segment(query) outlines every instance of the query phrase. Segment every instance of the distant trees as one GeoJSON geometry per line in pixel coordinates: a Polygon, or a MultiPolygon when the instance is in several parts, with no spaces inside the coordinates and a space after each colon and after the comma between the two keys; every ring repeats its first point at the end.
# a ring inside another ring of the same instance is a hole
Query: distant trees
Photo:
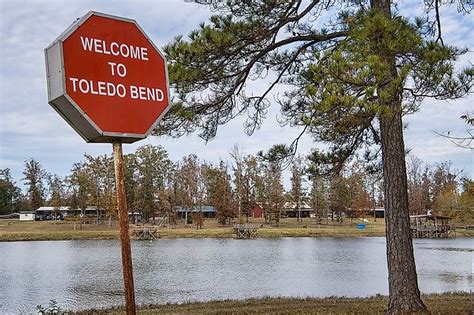
{"type": "Polygon", "coordinates": [[[427,185],[427,168],[424,174],[422,172],[422,161],[414,156],[409,156],[407,166],[408,187],[409,203],[409,208],[410,214],[419,214],[426,213],[430,206],[429,203],[429,193],[427,185]]]}
{"type": "Polygon", "coordinates": [[[64,185],[62,180],[57,174],[48,176],[49,193],[50,195],[49,205],[53,207],[54,209],[54,215],[57,215],[61,206],[63,205],[65,194],[64,189],[64,185]]]}
{"type": "Polygon", "coordinates": [[[311,207],[314,209],[316,218],[319,224],[323,218],[327,218],[329,206],[329,192],[328,181],[325,177],[321,176],[310,176],[311,182],[311,188],[309,198],[311,207]]]}
{"type": "Polygon", "coordinates": [[[23,172],[24,178],[22,179],[27,187],[27,196],[31,210],[34,210],[43,205],[45,200],[46,182],[48,175],[39,162],[31,158],[25,162],[25,168],[23,172]]]}
{"type": "Polygon", "coordinates": [[[218,167],[207,166],[205,175],[206,181],[206,187],[209,204],[216,208],[218,221],[222,224],[229,224],[231,220],[238,214],[238,196],[232,192],[231,177],[229,173],[227,164],[221,161],[218,167]]]}
{"type": "Polygon", "coordinates": [[[244,157],[242,181],[241,200],[241,205],[243,213],[246,217],[247,223],[250,215],[251,217],[253,208],[257,206],[259,201],[258,196],[259,187],[263,186],[264,184],[262,176],[258,162],[256,157],[252,155],[248,155],[244,157]]]}
{"type": "MultiPolygon", "coordinates": [[[[167,215],[169,224],[175,223],[175,210],[178,205],[187,210],[197,209],[200,216],[199,209],[206,204],[217,208],[217,217],[220,223],[229,224],[236,218],[241,222],[248,221],[254,207],[259,207],[263,210],[265,223],[278,225],[286,210],[297,211],[306,203],[314,210],[316,221],[320,223],[323,218],[341,222],[345,216],[356,219],[377,206],[383,206],[382,182],[379,174],[369,172],[362,162],[355,162],[342,169],[338,176],[329,176],[315,172],[311,160],[301,157],[295,158],[291,164],[285,165],[277,158],[279,151],[260,152],[256,155],[247,155],[237,147],[230,151],[231,162],[220,161],[217,165],[200,159],[193,153],[174,163],[170,160],[165,149],[160,146],[146,145],[125,156],[125,183],[129,212],[141,212],[146,221],[156,216],[167,215]],[[289,176],[288,189],[284,187],[284,171],[289,176]],[[284,205],[291,205],[292,209],[286,209],[284,205]]],[[[69,175],[63,178],[55,174],[48,174],[38,162],[32,159],[26,161],[23,180],[27,188],[25,196],[13,180],[10,169],[0,169],[0,213],[36,209],[40,206],[47,205],[56,208],[67,205],[73,208],[84,210],[90,205],[105,210],[110,215],[116,215],[114,174],[112,157],[108,155],[91,156],[85,153],[84,160],[74,164],[69,175]]],[[[414,156],[409,156],[407,166],[409,214],[424,214],[429,210],[468,222],[474,221],[474,187],[472,179],[464,177],[462,172],[455,169],[449,161],[429,166],[414,156]]],[[[186,215],[191,223],[191,212],[186,215]]]]}
{"type": "Polygon", "coordinates": [[[0,214],[5,214],[14,212],[17,208],[17,204],[21,196],[21,189],[15,185],[17,184],[13,180],[9,167],[4,169],[0,169],[0,214]]]}
{"type": "Polygon", "coordinates": [[[347,178],[341,175],[337,175],[330,179],[329,195],[329,208],[331,215],[332,221],[336,216],[337,222],[343,222],[343,213],[350,208],[351,202],[350,188],[349,187],[347,178]]]}
{"type": "Polygon", "coordinates": [[[87,168],[87,164],[84,162],[79,162],[74,164],[70,174],[67,179],[68,185],[69,196],[68,200],[67,205],[74,209],[80,209],[84,212],[88,205],[93,205],[97,203],[97,197],[95,198],[93,197],[97,195],[96,185],[93,178],[87,168]]]}
{"type": "Polygon", "coordinates": [[[350,215],[351,218],[360,218],[371,209],[373,208],[374,201],[370,195],[370,191],[369,180],[367,174],[361,166],[357,164],[354,164],[352,172],[348,178],[347,183],[349,189],[350,207],[351,210],[350,215]]]}
{"type": "Polygon", "coordinates": [[[168,174],[171,170],[172,164],[168,157],[168,154],[164,148],[160,146],[144,145],[146,146],[139,147],[134,154],[135,172],[135,208],[141,210],[146,220],[152,215],[154,219],[154,213],[164,208],[164,207],[168,201],[164,193],[166,183],[167,185],[168,174]],[[160,193],[164,199],[160,200],[160,193]]]}
{"type": "Polygon", "coordinates": [[[301,208],[304,197],[303,178],[303,171],[304,171],[302,159],[299,155],[293,161],[291,168],[291,201],[296,205],[297,219],[299,222],[301,219],[301,208]]]}
{"type": "Polygon", "coordinates": [[[459,202],[457,206],[459,211],[459,216],[460,220],[466,222],[470,222],[474,221],[474,180],[466,178],[462,178],[462,191],[459,197],[459,202]]]}
{"type": "Polygon", "coordinates": [[[177,176],[175,177],[177,192],[179,197],[180,205],[186,209],[186,220],[188,220],[190,214],[187,212],[198,206],[202,206],[205,196],[205,184],[203,174],[203,165],[197,156],[193,154],[185,157],[176,165],[177,176]]]}
{"type": "Polygon", "coordinates": [[[265,218],[268,223],[276,223],[280,224],[281,219],[282,209],[284,205],[284,190],[282,180],[282,172],[281,165],[275,161],[271,161],[264,165],[264,176],[263,178],[265,182],[264,197],[264,202],[265,218]]]}
{"type": "Polygon", "coordinates": [[[470,217],[474,216],[474,200],[472,192],[472,180],[463,177],[461,171],[453,169],[451,162],[445,162],[433,165],[424,165],[422,161],[411,155],[408,160],[408,170],[409,204],[410,214],[425,214],[429,210],[433,211],[437,213],[450,216],[462,220],[466,220],[470,217]]]}

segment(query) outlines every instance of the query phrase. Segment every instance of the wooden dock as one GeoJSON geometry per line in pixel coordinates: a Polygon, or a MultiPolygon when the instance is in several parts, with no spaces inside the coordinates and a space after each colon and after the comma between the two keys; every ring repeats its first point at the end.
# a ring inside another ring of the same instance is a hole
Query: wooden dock
{"type": "Polygon", "coordinates": [[[250,239],[257,238],[258,234],[258,227],[255,225],[248,225],[236,224],[238,225],[234,225],[233,232],[234,238],[239,239],[250,239]]]}
{"type": "Polygon", "coordinates": [[[158,229],[156,226],[136,226],[132,228],[132,238],[136,240],[155,240],[159,238],[158,229]]]}
{"type": "Polygon", "coordinates": [[[447,238],[456,237],[456,232],[454,226],[450,222],[451,218],[446,216],[437,215],[431,214],[425,215],[414,215],[410,216],[412,237],[415,238],[447,238]]]}

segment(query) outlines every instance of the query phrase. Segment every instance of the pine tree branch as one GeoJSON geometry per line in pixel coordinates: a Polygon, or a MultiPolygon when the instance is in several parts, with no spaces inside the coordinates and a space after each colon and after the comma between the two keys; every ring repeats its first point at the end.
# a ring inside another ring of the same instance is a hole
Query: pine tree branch
{"type": "Polygon", "coordinates": [[[439,0],[435,0],[435,5],[436,19],[438,36],[437,37],[436,42],[440,41],[442,46],[444,46],[444,43],[442,37],[441,22],[440,18],[439,5],[439,0]]]}

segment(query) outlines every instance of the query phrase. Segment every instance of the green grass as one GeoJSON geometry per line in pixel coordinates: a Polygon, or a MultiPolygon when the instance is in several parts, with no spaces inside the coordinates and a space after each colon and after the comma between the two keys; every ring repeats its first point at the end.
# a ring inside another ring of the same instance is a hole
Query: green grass
{"type": "MultiPolygon", "coordinates": [[[[339,297],[319,298],[268,298],[241,300],[233,300],[177,304],[155,305],[151,305],[139,307],[138,314],[235,314],[383,314],[388,302],[387,296],[376,296],[367,298],[343,298],[339,297]]],[[[423,296],[423,300],[432,314],[472,314],[473,306],[472,296],[468,292],[463,293],[458,293],[433,294],[423,296]]],[[[96,310],[91,310],[75,313],[78,314],[124,314],[123,308],[116,309],[96,310]]]]}

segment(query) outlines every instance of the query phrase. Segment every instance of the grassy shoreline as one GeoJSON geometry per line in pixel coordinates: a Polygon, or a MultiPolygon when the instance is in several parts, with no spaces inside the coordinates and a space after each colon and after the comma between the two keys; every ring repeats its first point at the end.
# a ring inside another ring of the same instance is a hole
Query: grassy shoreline
{"type": "MultiPolygon", "coordinates": [[[[270,297],[254,299],[201,302],[195,302],[179,304],[145,305],[138,308],[138,314],[259,314],[382,314],[387,306],[388,300],[386,296],[377,295],[372,297],[362,298],[329,297],[327,298],[274,298],[270,297]]],[[[471,294],[467,292],[454,292],[448,293],[423,295],[423,300],[432,314],[472,314],[473,306],[473,299],[471,294]]],[[[125,314],[123,307],[116,308],[80,311],[72,314],[125,314]]]]}
{"type": "MultiPolygon", "coordinates": [[[[74,231],[72,232],[12,232],[0,234],[0,242],[27,241],[50,241],[73,240],[110,240],[119,239],[119,231],[74,231]]],[[[260,229],[258,236],[260,238],[300,237],[382,237],[386,234],[378,232],[346,232],[332,231],[313,229],[283,229],[260,229]]],[[[220,229],[192,230],[159,230],[160,238],[165,239],[188,238],[233,238],[232,228],[224,228],[220,229]]]]}
{"type": "MultiPolygon", "coordinates": [[[[80,226],[71,222],[61,221],[48,221],[26,222],[14,220],[0,220],[0,242],[17,241],[47,241],[70,240],[104,240],[119,239],[119,231],[116,223],[110,228],[104,224],[100,225],[90,224],[80,226]]],[[[299,237],[381,237],[385,236],[385,227],[382,220],[377,222],[367,222],[367,227],[362,230],[356,228],[354,223],[347,222],[343,224],[317,225],[301,225],[291,221],[287,221],[280,227],[266,227],[259,229],[258,236],[260,238],[299,237]]],[[[181,238],[233,238],[231,226],[222,227],[212,222],[208,222],[203,229],[197,230],[196,228],[180,226],[171,229],[165,228],[159,228],[159,236],[166,239],[181,238]]],[[[457,237],[474,237],[474,230],[457,229],[457,237]]]]}

